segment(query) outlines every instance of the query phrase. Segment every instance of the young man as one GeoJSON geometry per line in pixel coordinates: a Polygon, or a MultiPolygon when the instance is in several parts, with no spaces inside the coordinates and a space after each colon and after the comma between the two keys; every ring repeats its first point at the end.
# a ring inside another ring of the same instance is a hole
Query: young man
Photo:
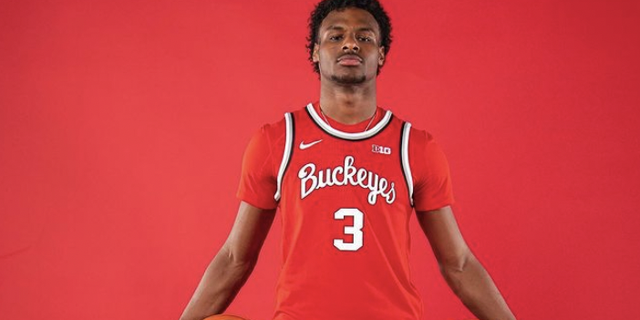
{"type": "Polygon", "coordinates": [[[414,211],[432,247],[445,279],[466,306],[480,319],[515,319],[490,277],[469,249],[459,231],[450,206],[453,201],[448,165],[442,152],[430,135],[393,116],[391,112],[376,106],[376,77],[384,63],[391,41],[391,26],[385,12],[376,0],[325,0],[318,4],[310,19],[309,54],[321,83],[319,101],[293,113],[287,113],[282,121],[264,127],[254,136],[245,153],[241,182],[238,193],[241,202],[236,221],[228,239],[207,269],[194,295],[183,314],[182,320],[198,320],[225,310],[250,274],[279,206],[283,222],[283,265],[278,282],[275,320],[378,319],[422,319],[422,303],[409,277],[409,218],[414,211]]]}

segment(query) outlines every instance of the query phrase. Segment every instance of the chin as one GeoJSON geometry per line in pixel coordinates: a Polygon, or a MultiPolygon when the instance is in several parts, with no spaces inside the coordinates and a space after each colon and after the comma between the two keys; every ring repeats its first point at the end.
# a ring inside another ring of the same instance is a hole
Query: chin
{"type": "Polygon", "coordinates": [[[330,79],[339,84],[350,85],[357,84],[361,84],[365,82],[366,80],[366,76],[364,75],[332,75],[330,79]]]}

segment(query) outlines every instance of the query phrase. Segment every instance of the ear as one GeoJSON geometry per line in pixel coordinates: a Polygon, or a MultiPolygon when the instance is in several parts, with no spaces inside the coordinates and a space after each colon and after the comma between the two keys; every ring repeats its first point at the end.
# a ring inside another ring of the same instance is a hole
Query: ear
{"type": "Polygon", "coordinates": [[[385,51],[383,46],[380,46],[379,49],[379,55],[378,64],[380,67],[384,65],[385,61],[385,51]]]}
{"type": "Polygon", "coordinates": [[[314,63],[318,63],[319,61],[319,56],[318,52],[319,48],[319,43],[316,42],[314,45],[313,49],[312,58],[314,63]]]}

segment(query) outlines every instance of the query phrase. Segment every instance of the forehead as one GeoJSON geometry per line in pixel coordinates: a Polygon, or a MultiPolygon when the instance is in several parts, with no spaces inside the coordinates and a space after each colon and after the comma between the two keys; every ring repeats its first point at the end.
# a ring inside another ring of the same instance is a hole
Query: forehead
{"type": "Polygon", "coordinates": [[[360,29],[370,29],[379,34],[379,27],[377,22],[371,14],[365,10],[357,8],[346,8],[344,9],[331,11],[322,22],[320,29],[321,31],[330,29],[331,28],[345,28],[352,27],[360,29]]]}

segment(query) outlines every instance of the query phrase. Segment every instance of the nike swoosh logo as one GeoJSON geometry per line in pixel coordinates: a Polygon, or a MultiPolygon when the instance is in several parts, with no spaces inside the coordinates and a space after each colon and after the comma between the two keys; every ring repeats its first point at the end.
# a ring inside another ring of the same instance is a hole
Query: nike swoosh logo
{"type": "Polygon", "coordinates": [[[303,150],[304,150],[316,144],[321,142],[323,140],[322,139],[306,144],[302,141],[299,146],[300,149],[303,150]]]}

